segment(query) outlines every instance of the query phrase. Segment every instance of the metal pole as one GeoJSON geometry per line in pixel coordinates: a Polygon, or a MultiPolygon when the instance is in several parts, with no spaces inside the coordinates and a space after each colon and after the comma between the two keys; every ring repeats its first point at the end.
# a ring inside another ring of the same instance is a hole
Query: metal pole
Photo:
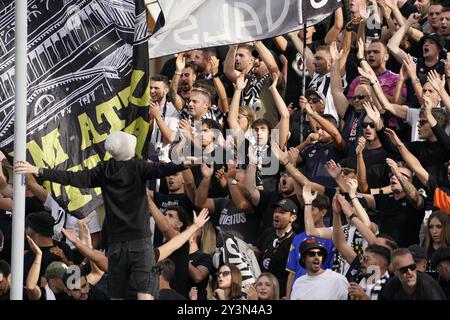
{"type": "MultiPolygon", "coordinates": [[[[26,103],[27,91],[26,83],[27,69],[27,1],[21,0],[15,0],[15,113],[14,136],[14,162],[21,160],[26,160],[26,133],[27,111],[26,103]]],[[[23,296],[23,272],[24,250],[25,185],[24,175],[14,173],[14,193],[12,231],[12,256],[11,265],[12,281],[10,295],[10,300],[22,300],[23,296]]]]}
{"type": "MultiPolygon", "coordinates": [[[[302,86],[301,95],[303,96],[305,95],[306,87],[306,65],[307,67],[306,60],[306,54],[305,56],[306,48],[307,25],[305,21],[305,23],[303,29],[303,36],[304,34],[303,41],[303,53],[302,58],[303,62],[302,81],[302,86]]],[[[304,113],[302,111],[300,114],[300,141],[303,142],[304,117],[304,113]]]]}

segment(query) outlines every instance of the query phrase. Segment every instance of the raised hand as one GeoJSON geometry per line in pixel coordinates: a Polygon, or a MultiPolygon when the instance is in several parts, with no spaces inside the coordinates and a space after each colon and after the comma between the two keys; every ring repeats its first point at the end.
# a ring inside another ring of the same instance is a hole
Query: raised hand
{"type": "Polygon", "coordinates": [[[306,97],[302,96],[299,99],[299,104],[302,111],[306,111],[307,114],[312,114],[314,112],[311,107],[306,97]]]}
{"type": "Polygon", "coordinates": [[[303,186],[302,194],[303,198],[305,204],[311,204],[316,198],[318,194],[316,190],[313,194],[312,192],[311,185],[307,184],[303,186]]]}
{"type": "Polygon", "coordinates": [[[278,78],[278,77],[277,73],[273,73],[271,74],[272,78],[272,82],[269,88],[269,90],[277,90],[278,78]]]}
{"type": "Polygon", "coordinates": [[[328,161],[327,161],[325,166],[327,170],[327,171],[332,178],[335,179],[341,175],[341,169],[342,171],[340,164],[336,164],[334,160],[330,160],[328,161]]]}
{"type": "Polygon", "coordinates": [[[387,6],[391,9],[395,9],[393,8],[397,7],[397,0],[384,0],[384,2],[386,5],[387,6]]]}
{"type": "Polygon", "coordinates": [[[216,170],[214,174],[221,187],[223,188],[227,187],[227,179],[226,174],[224,170],[224,167],[222,167],[218,170],[216,170]]]}
{"type": "Polygon", "coordinates": [[[428,81],[437,92],[439,92],[445,88],[445,77],[443,74],[442,76],[435,70],[431,70],[427,75],[427,79],[428,81]]]}
{"type": "Polygon", "coordinates": [[[393,159],[389,158],[387,158],[386,161],[387,165],[390,167],[392,173],[397,177],[401,176],[400,175],[400,173],[398,169],[398,164],[393,159]]]}
{"type": "Polygon", "coordinates": [[[203,208],[197,216],[194,210],[193,213],[193,222],[198,228],[202,228],[204,225],[209,219],[210,218],[208,209],[207,208],[203,208]]]}
{"type": "Polygon", "coordinates": [[[419,22],[421,15],[420,13],[411,13],[406,22],[406,24],[410,25],[411,26],[419,22]]]}
{"type": "Polygon", "coordinates": [[[247,300],[258,300],[258,295],[256,289],[253,284],[249,284],[251,283],[247,284],[245,288],[245,292],[247,296],[247,300]]]}
{"type": "Polygon", "coordinates": [[[185,53],[180,53],[177,55],[176,62],[176,72],[181,73],[184,68],[185,68],[186,60],[185,53]]]}
{"type": "Polygon", "coordinates": [[[21,174],[25,174],[29,173],[34,174],[38,174],[39,172],[39,168],[32,165],[26,161],[17,161],[15,165],[15,173],[21,174]]]}
{"type": "Polygon", "coordinates": [[[277,143],[273,142],[271,144],[272,151],[275,156],[276,157],[277,157],[279,161],[282,165],[286,165],[292,160],[289,156],[289,154],[286,149],[286,147],[284,151],[282,151],[277,143]]]}
{"type": "Polygon", "coordinates": [[[61,231],[68,240],[74,244],[78,242],[81,242],[77,233],[72,229],[66,229],[62,228],[61,231]]]}
{"type": "Polygon", "coordinates": [[[376,130],[381,129],[382,125],[381,116],[377,108],[369,102],[365,101],[363,104],[364,107],[366,111],[367,116],[373,121],[376,126],[376,130]]]}
{"type": "Polygon", "coordinates": [[[337,191],[336,193],[332,200],[332,206],[333,214],[339,216],[340,216],[341,212],[342,212],[342,208],[338,200],[337,196],[340,195],[337,191]]]}
{"type": "Polygon", "coordinates": [[[319,135],[320,134],[316,133],[313,132],[309,134],[306,140],[307,143],[310,144],[314,144],[318,142],[319,140],[319,135]]]}
{"type": "Polygon", "coordinates": [[[333,61],[334,62],[339,61],[341,58],[343,54],[343,50],[341,48],[340,52],[337,47],[336,41],[333,41],[330,46],[330,54],[333,61]]]}
{"type": "Polygon", "coordinates": [[[245,89],[247,85],[248,79],[245,78],[245,74],[243,73],[241,73],[238,77],[236,81],[235,88],[236,90],[240,90],[241,91],[245,89]]]}
{"type": "Polygon", "coordinates": [[[378,80],[376,75],[370,66],[364,64],[364,69],[360,67],[358,67],[358,71],[362,77],[366,78],[368,80],[372,83],[377,81],[378,80]]]}
{"type": "Polygon", "coordinates": [[[366,141],[366,140],[362,135],[358,140],[358,144],[356,148],[356,153],[357,155],[361,155],[365,147],[366,141]]]}
{"type": "Polygon", "coordinates": [[[364,42],[361,37],[360,39],[359,37],[357,44],[358,49],[357,52],[357,59],[364,59],[364,55],[365,47],[364,42]]]}
{"type": "Polygon", "coordinates": [[[198,298],[198,291],[196,287],[192,287],[189,292],[189,299],[192,300],[197,300],[198,298]]]}
{"type": "Polygon", "coordinates": [[[425,96],[423,96],[423,100],[425,109],[425,114],[431,114],[431,111],[433,107],[434,107],[432,102],[430,98],[431,97],[425,96]]]}
{"type": "Polygon", "coordinates": [[[393,144],[397,147],[403,143],[392,129],[388,128],[385,128],[385,132],[388,136],[393,144]]]}
{"type": "Polygon", "coordinates": [[[346,183],[349,187],[349,192],[348,192],[351,199],[355,197],[356,197],[357,187],[358,189],[358,183],[356,179],[348,179],[347,178],[346,183]]]}
{"type": "Polygon", "coordinates": [[[407,72],[410,79],[413,80],[417,78],[416,68],[416,64],[414,61],[414,60],[410,54],[408,54],[403,60],[403,64],[405,67],[407,72]]]}
{"type": "Polygon", "coordinates": [[[337,197],[337,199],[342,209],[342,212],[348,217],[354,213],[353,207],[352,206],[345,198],[342,194],[338,194],[337,197]]]}
{"type": "Polygon", "coordinates": [[[150,104],[149,109],[149,113],[150,117],[161,118],[160,110],[158,106],[155,102],[151,101],[150,104]]]}
{"type": "Polygon", "coordinates": [[[194,136],[193,134],[191,125],[189,121],[185,119],[181,119],[180,121],[179,119],[178,125],[179,131],[181,136],[187,139],[192,141],[194,140],[194,136]]]}
{"type": "Polygon", "coordinates": [[[33,253],[37,256],[39,255],[42,256],[42,252],[41,250],[31,238],[31,237],[27,235],[26,237],[30,248],[33,253]]]}
{"type": "Polygon", "coordinates": [[[289,158],[293,165],[295,166],[298,161],[300,152],[297,148],[291,147],[288,151],[289,158]]]}
{"type": "Polygon", "coordinates": [[[202,162],[201,167],[201,172],[203,177],[205,178],[209,178],[213,175],[214,169],[214,168],[213,164],[209,165],[204,162],[202,162]]]}
{"type": "Polygon", "coordinates": [[[210,71],[212,75],[216,75],[218,72],[218,71],[220,60],[216,58],[218,57],[212,56],[211,57],[209,61],[210,69],[210,71]]]}
{"type": "Polygon", "coordinates": [[[450,76],[450,52],[447,53],[446,66],[446,76],[450,76]]]}

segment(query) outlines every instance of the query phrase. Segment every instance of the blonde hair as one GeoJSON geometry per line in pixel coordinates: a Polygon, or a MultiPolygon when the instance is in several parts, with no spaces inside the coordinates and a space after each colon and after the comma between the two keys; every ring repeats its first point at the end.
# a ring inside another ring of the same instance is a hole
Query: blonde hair
{"type": "Polygon", "coordinates": [[[239,114],[246,117],[248,120],[248,128],[251,128],[252,123],[255,121],[256,116],[254,111],[248,106],[243,106],[239,107],[239,114]]]}
{"type": "Polygon", "coordinates": [[[269,280],[271,284],[271,294],[269,298],[269,300],[279,300],[279,284],[278,280],[273,274],[268,272],[263,272],[265,273],[261,273],[256,282],[256,285],[262,277],[267,277],[269,280]]]}

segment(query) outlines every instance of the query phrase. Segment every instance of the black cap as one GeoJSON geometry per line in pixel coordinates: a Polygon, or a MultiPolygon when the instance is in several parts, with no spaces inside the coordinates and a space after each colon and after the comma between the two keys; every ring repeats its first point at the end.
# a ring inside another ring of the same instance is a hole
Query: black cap
{"type": "Polygon", "coordinates": [[[314,239],[305,239],[300,245],[299,249],[300,253],[300,260],[299,262],[302,267],[305,268],[305,263],[304,263],[302,258],[306,252],[307,252],[313,249],[320,249],[323,253],[323,257],[322,262],[325,262],[327,259],[328,253],[326,249],[322,243],[314,239]]]}
{"type": "Polygon", "coordinates": [[[445,39],[436,33],[432,33],[430,34],[426,34],[421,38],[419,43],[421,48],[422,48],[426,39],[429,39],[434,41],[438,46],[441,51],[444,50],[445,50],[445,39]]]}
{"type": "Polygon", "coordinates": [[[290,212],[293,214],[297,214],[298,210],[298,208],[294,201],[293,201],[290,199],[286,198],[279,201],[279,202],[273,205],[273,207],[280,208],[285,212],[290,212]]]}
{"type": "Polygon", "coordinates": [[[432,265],[436,268],[439,263],[443,261],[450,262],[450,247],[441,247],[433,254],[432,259],[432,265]]]}
{"type": "Polygon", "coordinates": [[[51,237],[54,233],[53,229],[55,222],[55,221],[51,214],[45,211],[40,211],[42,212],[33,213],[28,215],[26,219],[26,226],[32,229],[37,233],[38,233],[42,235],[51,237]]]}
{"type": "Polygon", "coordinates": [[[428,259],[424,248],[417,244],[414,244],[408,247],[408,248],[411,253],[413,257],[414,261],[420,261],[428,259]]]}

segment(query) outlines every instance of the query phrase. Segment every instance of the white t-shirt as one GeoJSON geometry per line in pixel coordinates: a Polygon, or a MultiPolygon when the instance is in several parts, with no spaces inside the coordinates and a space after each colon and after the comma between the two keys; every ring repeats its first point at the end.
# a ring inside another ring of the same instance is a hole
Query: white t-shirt
{"type": "MultiPolygon", "coordinates": [[[[159,156],[159,160],[163,162],[169,162],[169,151],[171,146],[163,136],[155,120],[154,123],[151,137],[150,141],[154,146],[156,150],[160,150],[159,156]]],[[[176,109],[171,102],[167,102],[165,106],[164,105],[160,106],[160,113],[164,120],[164,122],[175,134],[178,129],[178,124],[180,117],[180,113],[176,109]]]]}
{"type": "Polygon", "coordinates": [[[313,276],[305,275],[298,278],[293,284],[291,296],[291,300],[348,300],[348,291],[349,283],[345,277],[329,269],[328,269],[318,276],[313,276]]]}
{"type": "MultiPolygon", "coordinates": [[[[78,219],[69,214],[66,214],[65,210],[61,207],[59,205],[48,192],[47,198],[43,206],[52,211],[50,212],[55,220],[54,229],[54,234],[53,238],[60,241],[63,236],[61,229],[63,228],[68,229],[72,229],[76,232],[79,233],[78,219]]],[[[102,229],[100,225],[98,215],[96,211],[94,210],[87,216],[91,218],[88,224],[89,230],[91,234],[102,231],[102,229]]],[[[69,245],[71,249],[75,249],[75,247],[70,241],[66,240],[66,243],[69,245]]]]}

